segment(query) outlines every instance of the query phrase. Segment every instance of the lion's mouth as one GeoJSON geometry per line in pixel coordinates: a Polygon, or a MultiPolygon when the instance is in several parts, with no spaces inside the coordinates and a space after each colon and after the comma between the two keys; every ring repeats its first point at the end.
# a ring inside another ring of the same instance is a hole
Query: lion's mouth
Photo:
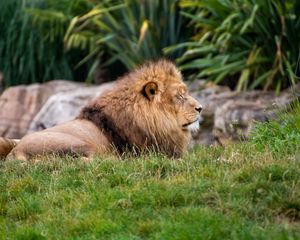
{"type": "Polygon", "coordinates": [[[191,122],[189,122],[185,124],[181,125],[184,127],[182,128],[186,128],[191,125],[197,123],[195,122],[199,122],[199,121],[198,117],[197,119],[191,122]]]}
{"type": "Polygon", "coordinates": [[[195,120],[187,123],[182,126],[184,131],[195,132],[197,132],[199,130],[200,126],[200,118],[198,118],[195,120]]]}

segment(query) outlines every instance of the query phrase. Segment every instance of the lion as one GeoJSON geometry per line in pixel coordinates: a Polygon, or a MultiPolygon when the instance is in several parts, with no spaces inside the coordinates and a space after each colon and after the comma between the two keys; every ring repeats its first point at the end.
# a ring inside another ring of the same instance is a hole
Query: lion
{"type": "Polygon", "coordinates": [[[7,159],[27,160],[39,156],[53,154],[79,156],[90,159],[97,155],[103,155],[117,152],[122,155],[127,152],[140,153],[148,149],[156,151],[171,157],[180,157],[186,150],[191,137],[191,132],[198,130],[199,126],[200,114],[202,107],[194,98],[189,95],[187,87],[183,81],[181,73],[171,61],[163,60],[148,62],[124,76],[118,79],[115,88],[100,96],[85,106],[74,120],[37,132],[24,136],[19,142],[8,140],[3,140],[0,155],[4,156],[8,154],[7,159]]]}

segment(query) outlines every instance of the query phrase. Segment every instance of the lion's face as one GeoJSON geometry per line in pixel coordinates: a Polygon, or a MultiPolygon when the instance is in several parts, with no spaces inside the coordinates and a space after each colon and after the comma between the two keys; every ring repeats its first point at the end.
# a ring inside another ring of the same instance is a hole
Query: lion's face
{"type": "Polygon", "coordinates": [[[173,106],[175,110],[178,123],[178,124],[182,129],[184,131],[197,131],[199,128],[200,114],[202,110],[202,106],[195,99],[189,95],[187,88],[183,83],[175,83],[170,86],[170,88],[166,90],[166,94],[169,101],[173,106]]]}
{"type": "MultiPolygon", "coordinates": [[[[200,114],[202,110],[202,107],[199,102],[189,95],[188,89],[182,80],[182,77],[179,71],[172,65],[169,64],[163,67],[163,72],[159,72],[153,75],[156,76],[160,76],[159,81],[154,77],[149,81],[145,83],[144,88],[144,95],[148,102],[149,108],[152,109],[147,115],[156,115],[155,113],[159,114],[158,119],[164,119],[165,125],[173,124],[173,128],[178,131],[189,132],[197,131],[199,128],[200,114]]],[[[155,69],[156,71],[161,70],[161,68],[155,69]]],[[[147,73],[149,77],[152,74],[147,73]]],[[[158,123],[157,119],[155,123],[158,123]]]]}

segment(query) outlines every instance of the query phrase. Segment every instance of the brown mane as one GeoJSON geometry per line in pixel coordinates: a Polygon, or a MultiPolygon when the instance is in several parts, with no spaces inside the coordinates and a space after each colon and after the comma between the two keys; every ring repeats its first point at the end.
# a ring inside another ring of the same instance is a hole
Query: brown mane
{"type": "Polygon", "coordinates": [[[161,59],[159,62],[145,64],[141,67],[118,80],[117,88],[110,92],[97,98],[94,102],[83,108],[78,118],[81,119],[86,119],[93,122],[101,130],[117,149],[121,153],[128,149],[137,148],[152,148],[165,153],[169,156],[179,156],[185,148],[190,137],[189,133],[183,134],[178,127],[172,112],[172,108],[165,94],[165,90],[173,81],[177,81],[182,78],[180,74],[172,63],[161,59]],[[145,98],[144,87],[147,82],[153,82],[157,83],[161,92],[161,102],[152,102],[145,98]]]}

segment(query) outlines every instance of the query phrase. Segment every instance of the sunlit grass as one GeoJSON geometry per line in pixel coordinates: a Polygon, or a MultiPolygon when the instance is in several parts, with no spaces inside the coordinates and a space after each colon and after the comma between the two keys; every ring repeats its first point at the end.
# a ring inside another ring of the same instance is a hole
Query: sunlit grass
{"type": "Polygon", "coordinates": [[[89,164],[74,159],[47,159],[35,164],[15,162],[0,163],[0,228],[2,239],[66,239],[70,238],[87,239],[140,239],[144,238],[155,239],[251,239],[255,238],[272,239],[296,239],[300,237],[300,161],[299,154],[291,154],[279,159],[269,151],[257,152],[252,144],[241,144],[224,149],[199,147],[179,160],[172,160],[156,155],[121,160],[116,158],[98,158],[89,164]]]}
{"type": "Polygon", "coordinates": [[[292,153],[300,149],[300,104],[297,100],[290,108],[283,111],[278,114],[277,120],[273,120],[265,123],[258,124],[254,132],[251,140],[257,147],[260,150],[267,148],[276,153],[281,154],[292,153]]]}

